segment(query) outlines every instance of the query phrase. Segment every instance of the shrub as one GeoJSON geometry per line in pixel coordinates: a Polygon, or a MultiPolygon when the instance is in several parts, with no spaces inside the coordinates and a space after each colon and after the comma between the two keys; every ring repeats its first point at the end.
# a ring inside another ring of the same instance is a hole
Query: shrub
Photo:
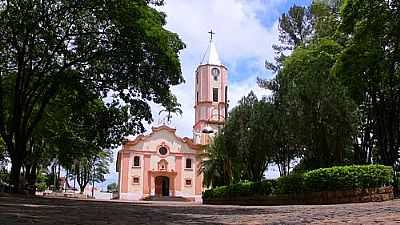
{"type": "Polygon", "coordinates": [[[304,178],[303,174],[299,173],[295,173],[288,176],[283,176],[278,178],[277,180],[275,193],[280,194],[300,193],[304,191],[304,178]]]}
{"type": "Polygon", "coordinates": [[[42,182],[41,183],[37,183],[36,185],[37,191],[43,192],[44,191],[48,188],[47,187],[46,183],[42,182]]]}
{"type": "Polygon", "coordinates": [[[219,197],[224,198],[222,197],[227,197],[229,192],[228,186],[222,186],[215,188],[212,193],[212,197],[219,197]]]}
{"type": "Polygon", "coordinates": [[[272,185],[270,181],[253,182],[245,181],[247,182],[243,182],[226,186],[222,186],[207,190],[203,193],[203,199],[218,198],[233,198],[240,197],[257,196],[268,195],[272,193],[272,185]]]}
{"type": "Polygon", "coordinates": [[[263,180],[265,181],[257,182],[252,183],[252,190],[258,195],[270,195],[272,193],[273,189],[273,181],[267,180],[263,180]]]}
{"type": "Polygon", "coordinates": [[[9,183],[10,179],[10,175],[6,169],[4,168],[2,169],[0,169],[0,184],[1,182],[8,183],[9,183]]]}
{"type": "Polygon", "coordinates": [[[262,181],[265,182],[269,182],[271,186],[272,190],[272,191],[276,189],[277,187],[277,179],[270,179],[262,181]]]}
{"type": "Polygon", "coordinates": [[[328,168],[324,168],[310,171],[304,174],[298,173],[278,178],[276,183],[269,180],[258,182],[243,182],[227,186],[223,186],[204,191],[203,199],[218,198],[233,198],[240,197],[270,195],[274,188],[274,194],[282,194],[301,193],[307,191],[313,192],[317,191],[350,190],[356,188],[369,188],[387,186],[393,184],[393,170],[390,166],[376,165],[364,165],[360,166],[339,166],[328,168]]]}
{"type": "Polygon", "coordinates": [[[228,186],[220,186],[215,188],[207,190],[203,193],[203,198],[207,199],[214,198],[223,198],[228,196],[228,186]]]}
{"type": "Polygon", "coordinates": [[[242,182],[244,183],[239,183],[228,186],[229,193],[229,197],[236,197],[247,196],[251,196],[254,191],[252,189],[252,182],[242,182]]]}
{"type": "Polygon", "coordinates": [[[361,166],[340,166],[328,168],[324,168],[311,171],[304,174],[304,186],[307,191],[318,191],[341,190],[348,190],[356,188],[363,188],[380,187],[384,186],[389,185],[393,182],[393,172],[392,168],[388,166],[378,165],[363,165],[361,166]]]}

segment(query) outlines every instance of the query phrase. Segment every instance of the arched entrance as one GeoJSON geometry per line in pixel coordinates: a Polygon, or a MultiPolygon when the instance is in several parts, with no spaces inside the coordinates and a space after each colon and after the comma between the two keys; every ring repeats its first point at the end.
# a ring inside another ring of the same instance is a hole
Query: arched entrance
{"type": "Polygon", "coordinates": [[[157,176],[155,179],[155,195],[158,196],[169,196],[169,178],[165,176],[157,176]]]}

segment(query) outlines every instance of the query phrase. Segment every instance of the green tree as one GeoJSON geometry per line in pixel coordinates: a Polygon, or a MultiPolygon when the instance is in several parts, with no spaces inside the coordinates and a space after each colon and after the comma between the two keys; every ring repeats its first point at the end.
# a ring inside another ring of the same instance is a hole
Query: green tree
{"type": "Polygon", "coordinates": [[[121,137],[128,133],[130,129],[124,124],[128,116],[128,108],[115,105],[106,104],[99,99],[94,98],[89,102],[84,102],[88,97],[77,100],[80,96],[76,96],[66,91],[66,95],[54,102],[51,108],[53,110],[50,115],[60,119],[55,123],[51,120],[44,121],[52,121],[47,129],[51,130],[52,138],[47,140],[56,150],[52,151],[53,156],[61,166],[67,170],[69,177],[75,176],[82,191],[91,180],[93,187],[96,182],[104,182],[104,175],[108,173],[108,167],[111,160],[111,153],[108,149],[114,147],[118,144],[121,137]],[[69,102],[70,106],[65,107],[65,102],[69,102]]]}
{"type": "Polygon", "coordinates": [[[295,158],[304,158],[302,162],[306,168],[325,167],[333,164],[344,163],[353,158],[347,154],[352,150],[346,135],[352,140],[357,122],[355,115],[356,109],[352,100],[348,95],[347,88],[338,77],[331,75],[332,69],[338,56],[342,50],[341,45],[347,41],[338,30],[340,18],[339,10],[342,0],[315,0],[310,7],[300,7],[294,6],[289,9],[288,13],[281,16],[279,25],[280,39],[280,48],[274,49],[293,50],[290,56],[283,55],[282,51],[276,51],[275,65],[267,62],[267,68],[276,73],[276,77],[270,80],[258,80],[259,85],[272,91],[271,101],[274,106],[275,116],[271,122],[274,126],[273,139],[274,162],[278,165],[281,175],[287,175],[290,170],[290,162],[295,158]]]}
{"type": "Polygon", "coordinates": [[[24,174],[26,182],[31,188],[36,182],[36,171],[52,165],[52,177],[49,182],[57,188],[61,167],[65,169],[67,178],[73,170],[73,165],[74,161],[83,157],[92,157],[101,153],[101,149],[104,149],[112,147],[119,143],[119,139],[130,130],[129,126],[125,126],[123,122],[127,120],[127,107],[119,107],[115,105],[107,105],[93,94],[66,90],[61,93],[49,103],[49,107],[34,133],[28,153],[27,158],[24,162],[24,174]]]}
{"type": "Polygon", "coordinates": [[[339,26],[340,16],[340,8],[342,4],[343,0],[314,0],[310,8],[314,19],[313,32],[314,34],[313,39],[319,39],[324,38],[336,40],[340,42],[341,40],[341,32],[336,32],[339,26]]]}
{"type": "Polygon", "coordinates": [[[95,185],[95,183],[105,182],[105,178],[104,175],[109,173],[108,167],[111,160],[110,156],[110,152],[106,151],[102,151],[94,155],[87,157],[82,157],[78,162],[74,171],[77,179],[77,182],[80,188],[80,192],[83,193],[86,186],[92,181],[92,198],[95,185]]]}
{"type": "MultiPolygon", "coordinates": [[[[297,157],[301,157],[303,148],[297,138],[296,133],[297,126],[296,121],[292,121],[287,102],[282,99],[285,92],[285,85],[278,80],[276,75],[276,78],[270,79],[264,79],[258,78],[258,82],[259,86],[272,91],[272,96],[269,98],[273,105],[273,118],[268,122],[273,126],[272,137],[273,142],[272,149],[274,162],[278,167],[281,175],[287,175],[290,170],[291,162],[297,157]]],[[[315,35],[315,16],[313,13],[317,7],[312,6],[308,7],[304,7],[293,5],[287,13],[283,13],[279,19],[279,43],[272,46],[275,51],[275,62],[266,61],[266,69],[271,71],[277,75],[279,74],[283,66],[283,64],[289,53],[299,46],[305,45],[311,41],[315,35]]]]}
{"type": "Polygon", "coordinates": [[[117,186],[118,185],[114,182],[112,183],[107,185],[107,192],[111,192],[110,193],[118,191],[117,186]]]}
{"type": "Polygon", "coordinates": [[[94,197],[94,193],[95,183],[100,183],[105,181],[105,175],[109,173],[109,165],[111,161],[112,163],[112,156],[111,158],[112,152],[110,151],[104,151],[100,154],[97,154],[97,156],[94,161],[94,163],[92,169],[92,197],[94,197]]]}
{"type": "Polygon", "coordinates": [[[360,124],[358,130],[358,134],[354,139],[354,147],[358,155],[357,160],[364,163],[375,161],[387,165],[394,166],[399,158],[400,140],[400,69],[398,65],[400,57],[400,37],[398,33],[400,26],[400,3],[396,1],[373,0],[369,1],[346,0],[342,7],[340,29],[346,39],[346,45],[338,60],[335,71],[338,76],[348,88],[352,99],[357,103],[358,107],[360,124]]]}
{"type": "Polygon", "coordinates": [[[279,172],[281,176],[287,176],[293,168],[292,169],[292,165],[295,159],[303,158],[304,151],[304,147],[298,140],[296,134],[296,121],[292,120],[291,116],[289,112],[288,108],[284,107],[282,103],[278,104],[275,102],[273,106],[273,114],[272,118],[269,122],[272,127],[272,161],[278,166],[279,172]]]}
{"type": "MultiPolygon", "coordinates": [[[[278,32],[279,30],[279,44],[271,45],[275,52],[275,62],[266,61],[265,65],[267,70],[272,70],[276,75],[282,67],[282,64],[290,52],[300,46],[304,46],[311,42],[317,38],[329,38],[336,35],[336,30],[339,25],[339,10],[342,0],[316,0],[308,7],[297,6],[295,5],[291,6],[287,13],[283,13],[279,19],[278,32]]],[[[279,84],[273,79],[270,80],[258,78],[258,84],[262,87],[272,90],[274,94],[278,94],[279,84]]]]}
{"type": "Polygon", "coordinates": [[[76,1],[54,0],[49,1],[29,0],[0,0],[0,7],[0,86],[0,133],[5,143],[12,163],[11,180],[16,189],[20,188],[19,179],[21,167],[26,159],[34,133],[49,107],[49,103],[59,95],[62,90],[78,90],[73,85],[79,83],[99,98],[107,96],[113,104],[123,103],[128,109],[130,119],[126,122],[132,128],[131,133],[143,131],[142,121],[152,121],[148,100],[161,104],[166,104],[171,96],[169,86],[181,83],[183,79],[180,68],[178,53],[184,46],[176,34],[170,32],[163,28],[165,24],[165,15],[152,8],[149,4],[161,5],[164,1],[128,0],[108,1],[102,0],[76,1]]]}
{"type": "Polygon", "coordinates": [[[254,93],[250,92],[248,96],[244,97],[239,101],[239,105],[233,108],[223,130],[215,137],[214,142],[210,147],[208,151],[208,157],[203,166],[205,170],[205,185],[216,185],[236,183],[242,180],[260,181],[263,177],[272,156],[272,127],[270,123],[273,113],[273,108],[271,104],[264,99],[259,101],[254,93]]]}
{"type": "Polygon", "coordinates": [[[233,174],[233,170],[231,161],[225,147],[225,139],[224,130],[221,130],[219,134],[214,138],[211,144],[207,146],[205,153],[202,159],[201,173],[203,174],[203,184],[208,187],[216,187],[226,185],[232,183],[234,179],[233,174]]]}
{"type": "Polygon", "coordinates": [[[47,178],[46,174],[43,170],[39,170],[37,174],[37,179],[35,185],[36,186],[38,191],[42,191],[42,192],[46,190],[48,186],[47,185],[47,178]]]}
{"type": "Polygon", "coordinates": [[[247,96],[241,99],[238,106],[232,109],[229,119],[225,127],[225,134],[227,138],[227,149],[237,153],[235,162],[242,162],[241,180],[259,181],[264,177],[264,173],[266,170],[271,159],[272,147],[272,127],[270,123],[273,113],[273,109],[271,104],[265,100],[258,100],[254,93],[250,92],[247,96]]]}
{"type": "MultiPolygon", "coordinates": [[[[305,7],[293,5],[287,13],[283,13],[279,19],[279,24],[278,28],[279,32],[279,45],[275,44],[271,46],[275,52],[275,63],[267,61],[265,64],[267,69],[276,72],[281,68],[283,62],[287,56],[287,52],[292,50],[298,46],[306,43],[310,40],[312,36],[313,26],[313,18],[310,7],[305,7]]],[[[262,79],[258,81],[262,83],[262,79]]]]}
{"type": "Polygon", "coordinates": [[[345,163],[348,158],[346,151],[351,143],[351,138],[354,131],[354,118],[355,107],[354,103],[347,95],[346,90],[337,78],[331,72],[337,56],[341,52],[341,47],[332,40],[326,40],[322,39],[306,47],[297,48],[287,60],[285,60],[283,69],[276,79],[286,88],[282,99],[287,102],[290,116],[295,120],[297,129],[296,135],[300,144],[305,147],[305,156],[310,168],[314,168],[325,167],[345,163]]]}

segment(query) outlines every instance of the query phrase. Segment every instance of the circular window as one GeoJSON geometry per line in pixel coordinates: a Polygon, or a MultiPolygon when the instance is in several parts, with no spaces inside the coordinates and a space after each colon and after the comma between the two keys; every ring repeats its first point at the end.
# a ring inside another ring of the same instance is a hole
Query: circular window
{"type": "Polygon", "coordinates": [[[168,151],[167,148],[164,147],[160,147],[159,149],[159,153],[162,155],[166,155],[168,151]]]}

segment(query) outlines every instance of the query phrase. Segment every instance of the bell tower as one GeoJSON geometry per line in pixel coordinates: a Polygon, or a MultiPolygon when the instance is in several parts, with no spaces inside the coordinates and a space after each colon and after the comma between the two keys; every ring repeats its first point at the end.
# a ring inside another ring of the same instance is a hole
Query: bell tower
{"type": "Polygon", "coordinates": [[[210,36],[209,44],[200,64],[197,68],[195,74],[195,123],[193,127],[194,139],[195,143],[202,144],[208,144],[210,136],[212,136],[220,130],[224,124],[227,114],[228,100],[227,102],[228,86],[228,76],[227,69],[220,61],[217,50],[214,43],[213,36],[215,34],[212,30],[209,32],[210,36]]]}

